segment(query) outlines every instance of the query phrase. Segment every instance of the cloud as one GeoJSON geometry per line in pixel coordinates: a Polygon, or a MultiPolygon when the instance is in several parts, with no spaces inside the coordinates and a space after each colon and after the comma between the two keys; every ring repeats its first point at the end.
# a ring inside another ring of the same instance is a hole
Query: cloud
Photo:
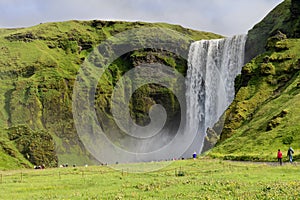
{"type": "Polygon", "coordinates": [[[43,1],[35,0],[1,0],[0,5],[0,27],[16,27],[31,26],[42,22],[55,21],[62,21],[74,19],[83,20],[97,19],[110,20],[140,21],[157,22],[165,22],[172,23],[199,30],[209,31],[225,35],[230,35],[242,33],[246,33],[252,26],[263,18],[267,13],[283,0],[238,0],[240,1],[232,0],[159,0],[79,0],[75,1],[71,0],[47,0],[43,1]]]}

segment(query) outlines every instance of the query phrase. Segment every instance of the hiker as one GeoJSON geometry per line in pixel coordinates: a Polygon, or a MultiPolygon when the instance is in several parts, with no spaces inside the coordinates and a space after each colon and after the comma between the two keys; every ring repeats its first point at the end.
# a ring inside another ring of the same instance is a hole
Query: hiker
{"type": "Polygon", "coordinates": [[[282,164],[282,153],[279,148],[278,151],[277,155],[278,161],[280,164],[281,166],[282,164]]]}
{"type": "Polygon", "coordinates": [[[290,147],[287,152],[287,156],[289,157],[289,162],[292,163],[294,151],[292,148],[293,147],[290,147]]]}
{"type": "Polygon", "coordinates": [[[195,151],[193,154],[193,159],[195,160],[197,157],[197,153],[195,151]]]}

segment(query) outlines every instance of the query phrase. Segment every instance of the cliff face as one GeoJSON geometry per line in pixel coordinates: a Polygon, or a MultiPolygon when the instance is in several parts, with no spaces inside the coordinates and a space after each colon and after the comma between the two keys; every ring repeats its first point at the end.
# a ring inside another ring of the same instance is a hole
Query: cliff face
{"type": "Polygon", "coordinates": [[[266,51],[267,39],[277,34],[279,31],[285,34],[289,38],[300,38],[300,20],[299,5],[299,1],[293,0],[286,0],[283,2],[273,10],[260,22],[253,27],[248,33],[248,39],[246,43],[245,61],[248,62],[253,58],[258,55],[266,51]]]}
{"type": "MultiPolygon", "coordinates": [[[[299,1],[285,1],[271,12],[265,19],[249,31],[248,50],[248,57],[252,51],[252,57],[256,56],[243,67],[241,76],[236,79],[236,87],[237,93],[234,101],[227,111],[224,128],[219,142],[217,146],[210,154],[215,157],[221,157],[226,159],[247,160],[265,160],[270,161],[274,160],[277,149],[287,149],[290,145],[299,152],[300,146],[299,124],[300,116],[300,54],[299,1]],[[250,49],[249,44],[254,48],[250,49]]],[[[296,154],[296,160],[300,156],[296,154]]]]}
{"type": "MultiPolygon", "coordinates": [[[[260,55],[245,65],[242,71],[242,75],[237,79],[236,84],[238,90],[234,101],[227,111],[224,128],[217,146],[212,150],[211,155],[215,157],[221,157],[226,159],[270,161],[274,160],[276,152],[278,148],[286,150],[291,146],[298,152],[300,148],[299,142],[300,138],[299,132],[300,128],[299,122],[300,118],[300,54],[300,39],[283,39],[275,41],[269,39],[268,51],[260,55]]],[[[294,157],[299,160],[299,156],[297,152],[294,157]]]]}
{"type": "MultiPolygon", "coordinates": [[[[23,29],[0,29],[0,147],[0,169],[7,169],[45,164],[49,166],[56,166],[63,163],[76,164],[96,163],[95,159],[88,153],[77,135],[72,112],[72,98],[74,82],[80,66],[94,48],[100,43],[113,35],[133,28],[150,27],[167,28],[186,35],[187,39],[180,48],[187,54],[189,49],[189,44],[194,40],[221,38],[215,34],[190,30],[179,26],[159,23],[153,24],[138,22],[108,22],[95,20],[87,22],[73,21],[66,22],[41,24],[37,26],[23,29]]],[[[246,47],[246,61],[250,62],[243,67],[242,74],[236,81],[237,94],[233,103],[227,111],[227,116],[223,132],[217,147],[210,154],[216,157],[225,157],[229,159],[264,160],[271,160],[278,147],[292,145],[296,150],[300,149],[299,126],[300,101],[299,96],[300,43],[299,39],[300,35],[300,2],[295,0],[286,0],[277,7],[249,32],[246,47]]],[[[187,68],[187,60],[173,53],[159,49],[137,49],[122,55],[109,66],[96,88],[95,99],[95,108],[99,122],[104,130],[109,134],[120,133],[112,116],[111,107],[111,98],[115,85],[126,72],[144,63],[161,63],[175,69],[185,76],[187,68]]],[[[145,125],[149,123],[149,108],[155,104],[162,104],[166,110],[168,115],[166,128],[174,128],[174,121],[178,122],[179,110],[179,104],[172,92],[165,88],[156,84],[150,84],[140,88],[134,92],[129,105],[131,117],[140,125],[145,125]]],[[[218,136],[210,129],[207,138],[206,148],[211,148],[211,143],[216,143],[218,136]]],[[[147,42],[135,37],[131,44],[137,44],[147,42]]],[[[170,34],[168,38],[172,40],[179,39],[170,34]]]]}
{"type": "MultiPolygon", "coordinates": [[[[159,23],[153,24],[138,22],[108,22],[95,20],[87,22],[74,21],[42,24],[34,27],[19,29],[0,29],[0,99],[1,103],[0,114],[0,140],[1,144],[0,151],[0,168],[13,168],[30,165],[29,160],[32,164],[39,165],[44,164],[51,166],[66,163],[77,165],[96,162],[94,158],[86,151],[76,132],[72,111],[72,99],[73,87],[78,70],[93,48],[112,35],[134,28],[151,27],[170,29],[186,35],[192,39],[185,41],[185,46],[179,47],[188,53],[189,43],[194,40],[220,38],[221,36],[215,34],[190,30],[179,26],[159,23]]],[[[95,97],[95,108],[100,122],[106,131],[113,131],[116,126],[111,113],[111,97],[115,85],[125,72],[143,63],[159,63],[167,65],[185,75],[187,67],[186,60],[172,53],[158,49],[137,49],[121,56],[110,65],[97,86],[95,97]]],[[[134,93],[129,105],[132,118],[140,125],[144,125],[149,122],[148,109],[156,103],[162,103],[165,107],[169,116],[168,121],[172,121],[178,114],[179,106],[172,92],[158,85],[150,84],[139,89],[134,93]]],[[[136,38],[131,43],[137,44],[147,42],[136,38]]],[[[167,38],[176,40],[175,36],[170,34],[167,38]]]]}

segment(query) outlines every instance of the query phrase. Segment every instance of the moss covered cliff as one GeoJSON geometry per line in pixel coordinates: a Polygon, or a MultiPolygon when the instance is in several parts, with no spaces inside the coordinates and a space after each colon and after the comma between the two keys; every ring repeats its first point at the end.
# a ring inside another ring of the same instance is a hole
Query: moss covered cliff
{"type": "MultiPolygon", "coordinates": [[[[95,159],[86,151],[77,134],[74,124],[72,112],[72,100],[73,86],[78,70],[93,48],[106,39],[113,35],[133,28],[148,27],[155,27],[174,30],[191,38],[189,43],[194,40],[220,38],[221,36],[215,34],[187,29],[180,26],[161,23],[154,24],[138,22],[114,22],[93,20],[95,21],[73,21],[41,24],[30,28],[10,29],[0,29],[0,113],[0,152],[0,168],[15,168],[24,166],[39,165],[54,166],[65,163],[74,164],[96,163],[95,159]]],[[[111,116],[111,104],[110,100],[114,86],[121,76],[127,71],[143,63],[160,63],[170,66],[185,75],[187,68],[186,60],[172,53],[158,49],[141,49],[124,54],[112,63],[98,86],[95,99],[97,113],[100,120],[106,120],[103,128],[108,131],[114,122],[111,116]]],[[[151,84],[141,88],[135,92],[130,105],[132,117],[140,124],[147,124],[149,120],[148,113],[149,107],[157,103],[164,104],[171,119],[178,114],[178,105],[172,93],[165,88],[151,84]]],[[[131,42],[140,43],[144,42],[136,38],[131,42]]],[[[185,50],[187,55],[189,46],[185,45],[185,50]]],[[[169,35],[170,40],[175,36],[169,35]]]]}
{"type": "MultiPolygon", "coordinates": [[[[0,29],[0,169],[10,169],[44,164],[50,166],[66,163],[79,165],[89,163],[93,164],[97,162],[87,151],[77,135],[72,112],[72,94],[76,76],[81,65],[96,46],[111,36],[133,28],[154,27],[174,30],[187,36],[180,49],[187,55],[190,43],[195,40],[220,38],[220,35],[186,29],[180,26],[161,23],[125,22],[95,21],[73,21],[41,24],[30,28],[10,29],[0,29]]],[[[226,159],[247,160],[275,160],[277,148],[286,149],[291,145],[296,151],[296,159],[299,158],[300,104],[300,52],[300,2],[293,0],[286,0],[277,7],[249,32],[246,47],[246,61],[250,61],[243,67],[242,74],[236,79],[236,89],[237,93],[234,101],[227,111],[224,128],[217,146],[208,154],[214,157],[221,157],[226,159]]],[[[157,48],[146,48],[133,50],[122,55],[111,64],[105,72],[95,91],[95,108],[99,122],[104,130],[110,134],[118,132],[111,110],[111,98],[115,85],[126,72],[145,63],[159,63],[169,66],[185,76],[187,68],[187,60],[174,53],[157,48]]],[[[174,128],[171,122],[176,121],[179,115],[179,104],[173,93],[166,88],[156,84],[148,84],[135,91],[130,101],[130,113],[133,119],[140,125],[146,125],[149,121],[149,108],[155,104],[161,104],[166,108],[168,116],[167,121],[168,128],[174,128]]],[[[211,148],[211,143],[215,143],[219,137],[210,129],[205,149],[211,148]]],[[[134,44],[146,43],[142,38],[137,37],[130,42],[134,44]]],[[[174,35],[167,33],[170,41],[178,39],[174,35]]],[[[159,38],[151,38],[156,39],[159,43],[159,38]]]]}
{"type": "Polygon", "coordinates": [[[246,44],[245,62],[249,62],[253,58],[258,55],[266,51],[267,39],[275,35],[280,31],[286,35],[290,38],[300,38],[300,2],[296,0],[285,0],[273,10],[260,22],[253,27],[248,33],[248,38],[246,44]]]}
{"type": "Polygon", "coordinates": [[[236,82],[239,88],[234,101],[227,111],[227,116],[224,128],[218,145],[210,154],[217,157],[224,157],[228,159],[247,160],[272,160],[276,159],[276,153],[277,149],[287,150],[290,145],[296,150],[296,158],[299,158],[300,124],[299,126],[300,114],[300,43],[300,39],[285,39],[275,43],[275,50],[268,51],[244,66],[242,74],[236,82]]]}
{"type": "Polygon", "coordinates": [[[243,67],[241,76],[236,79],[236,87],[237,93],[233,103],[226,112],[226,118],[223,132],[216,148],[215,147],[209,154],[214,157],[221,157],[226,159],[245,160],[261,160],[276,161],[276,153],[278,149],[287,150],[290,145],[296,150],[295,158],[299,160],[300,142],[300,109],[300,34],[299,20],[300,6],[299,1],[292,1],[286,0],[276,8],[261,22],[249,31],[249,36],[248,45],[252,44],[252,56],[257,56],[249,62],[243,67]]]}

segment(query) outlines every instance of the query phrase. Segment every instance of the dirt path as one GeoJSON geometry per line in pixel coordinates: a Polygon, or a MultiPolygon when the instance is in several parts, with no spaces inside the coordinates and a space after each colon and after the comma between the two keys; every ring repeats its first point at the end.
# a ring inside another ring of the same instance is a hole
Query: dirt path
{"type": "MultiPolygon", "coordinates": [[[[264,165],[276,166],[280,166],[281,165],[277,162],[261,162],[245,161],[232,161],[228,160],[228,162],[239,163],[247,163],[251,164],[264,165]]],[[[283,166],[288,165],[299,166],[300,164],[300,163],[295,162],[291,163],[287,162],[283,162],[282,165],[283,166]]]]}

